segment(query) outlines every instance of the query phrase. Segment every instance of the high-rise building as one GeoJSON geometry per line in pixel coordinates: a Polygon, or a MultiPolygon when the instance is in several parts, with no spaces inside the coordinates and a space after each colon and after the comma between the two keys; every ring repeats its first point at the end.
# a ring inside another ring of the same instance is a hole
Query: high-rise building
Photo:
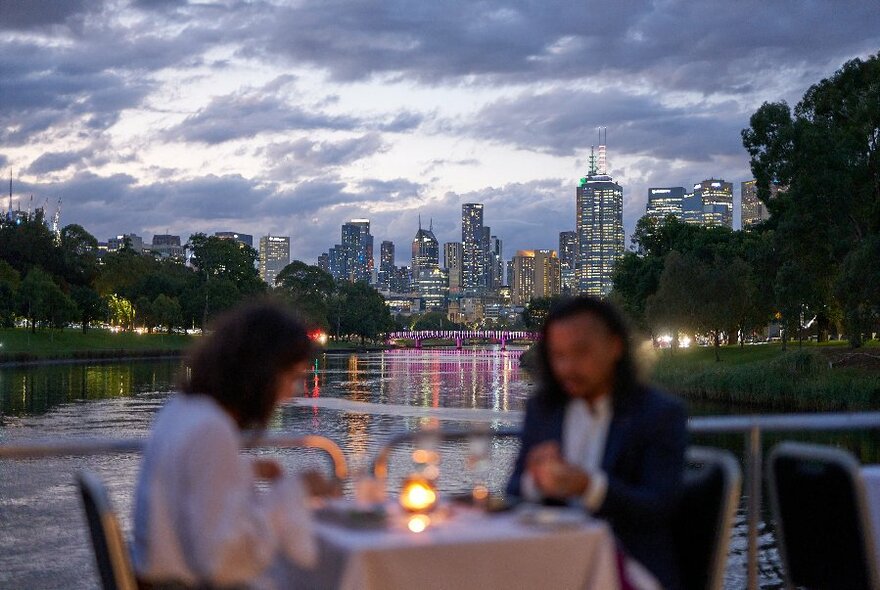
{"type": "Polygon", "coordinates": [[[574,231],[565,231],[559,233],[559,254],[561,274],[561,288],[563,293],[571,293],[577,290],[575,271],[577,256],[577,233],[574,231]]]}
{"type": "MultiPolygon", "coordinates": [[[[769,219],[769,213],[766,206],[758,197],[756,180],[752,180],[741,183],[741,227],[745,229],[769,219]]],[[[774,184],[770,184],[770,198],[772,199],[778,193],[778,187],[774,184]]]]}
{"type": "Polygon", "coordinates": [[[561,288],[560,261],[555,250],[519,250],[513,260],[513,281],[511,297],[514,306],[525,306],[532,299],[538,297],[550,297],[560,294],[561,288]]]}
{"type": "Polygon", "coordinates": [[[249,247],[253,248],[253,236],[251,235],[229,231],[225,231],[221,232],[215,232],[214,236],[222,239],[233,240],[249,247]]]}
{"type": "Polygon", "coordinates": [[[702,203],[703,211],[702,225],[709,227],[714,226],[725,226],[732,229],[733,225],[733,183],[726,182],[722,179],[711,178],[694,185],[694,196],[699,195],[702,203]]]}
{"type": "Polygon", "coordinates": [[[107,250],[110,252],[114,252],[123,248],[126,242],[128,242],[130,246],[135,252],[142,253],[144,252],[144,247],[143,238],[133,233],[116,236],[108,239],[107,246],[107,250]]]}
{"type": "Polygon", "coordinates": [[[380,289],[386,291],[390,290],[391,283],[395,270],[395,248],[393,242],[386,240],[381,243],[380,250],[380,261],[377,284],[380,289]]]}
{"type": "Polygon", "coordinates": [[[696,193],[686,193],[682,200],[682,215],[681,219],[684,223],[692,225],[703,225],[703,205],[700,195],[696,193]]]}
{"type": "Polygon", "coordinates": [[[501,240],[496,236],[490,236],[488,252],[488,266],[489,275],[487,285],[488,289],[495,291],[501,287],[505,282],[505,277],[503,255],[503,245],[501,240]]]}
{"type": "Polygon", "coordinates": [[[674,216],[676,219],[681,220],[683,215],[682,202],[686,194],[685,187],[658,187],[648,189],[648,202],[646,208],[646,215],[654,219],[658,222],[662,222],[670,215],[674,216]]]}
{"type": "Polygon", "coordinates": [[[352,281],[370,282],[373,272],[374,265],[373,254],[373,237],[370,233],[370,222],[366,219],[355,219],[342,225],[341,234],[341,243],[337,248],[342,248],[337,253],[337,260],[342,259],[338,267],[339,279],[352,281]]]}
{"type": "Polygon", "coordinates": [[[182,261],[185,257],[185,252],[179,235],[158,234],[153,236],[152,243],[149,250],[153,255],[162,258],[182,261]]]}
{"type": "Polygon", "coordinates": [[[463,253],[462,276],[462,289],[474,292],[482,291],[485,286],[485,273],[486,267],[485,252],[483,246],[484,233],[483,224],[483,205],[474,203],[462,204],[462,241],[463,253]]]}
{"type": "Polygon", "coordinates": [[[276,236],[268,235],[260,238],[259,247],[259,273],[264,282],[271,286],[275,286],[275,280],[278,275],[290,262],[290,238],[286,236],[276,236]]]}
{"type": "Polygon", "coordinates": [[[449,289],[451,294],[458,294],[461,288],[463,257],[462,242],[448,242],[444,244],[444,267],[448,272],[449,289]]]}
{"type": "Polygon", "coordinates": [[[329,253],[322,253],[317,260],[317,264],[318,268],[332,275],[330,265],[329,253]]]}
{"type": "MultiPolygon", "coordinates": [[[[617,262],[623,255],[625,241],[623,223],[623,189],[603,170],[597,168],[595,158],[591,153],[589,174],[581,179],[576,192],[576,229],[578,240],[578,249],[576,273],[579,292],[598,297],[604,297],[611,291],[613,270],[617,262]]],[[[600,155],[605,153],[600,145],[600,155]]]]}
{"type": "Polygon", "coordinates": [[[421,223],[419,223],[419,228],[412,242],[412,256],[411,268],[414,279],[423,268],[432,268],[439,267],[439,244],[433,233],[431,225],[427,231],[421,227],[421,223]]]}

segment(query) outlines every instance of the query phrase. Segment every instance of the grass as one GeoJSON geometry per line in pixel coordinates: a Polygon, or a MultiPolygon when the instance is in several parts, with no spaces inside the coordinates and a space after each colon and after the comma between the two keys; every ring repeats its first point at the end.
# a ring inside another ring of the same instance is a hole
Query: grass
{"type": "Polygon", "coordinates": [[[880,409],[880,370],[868,368],[832,368],[830,361],[834,354],[846,353],[849,349],[844,345],[805,343],[803,348],[790,343],[787,351],[782,351],[780,344],[739,347],[721,347],[721,362],[715,362],[713,349],[700,347],[675,351],[661,350],[652,373],[655,382],[690,399],[713,401],[760,407],[781,411],[847,411],[880,409]]]}
{"type": "Polygon", "coordinates": [[[22,362],[49,359],[104,358],[140,356],[158,356],[177,353],[186,348],[193,340],[192,336],[181,334],[142,334],[121,332],[115,333],[100,329],[91,329],[85,334],[80,330],[67,329],[63,330],[38,330],[35,334],[23,329],[0,329],[0,362],[22,362]]]}

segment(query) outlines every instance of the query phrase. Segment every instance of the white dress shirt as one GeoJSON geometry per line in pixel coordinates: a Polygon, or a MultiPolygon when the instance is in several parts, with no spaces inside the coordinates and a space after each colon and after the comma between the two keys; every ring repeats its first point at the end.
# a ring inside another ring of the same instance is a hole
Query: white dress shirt
{"type": "Polygon", "coordinates": [[[306,495],[298,478],[285,476],[261,493],[257,491],[251,462],[240,454],[241,434],[234,421],[213,399],[206,396],[177,394],[158,413],[145,452],[135,497],[133,560],[137,573],[145,579],[154,581],[171,580],[187,583],[244,584],[256,588],[278,588],[284,580],[272,580],[270,566],[286,557],[303,567],[309,567],[317,561],[317,549],[306,495]]]}
{"type": "MultiPolygon", "coordinates": [[[[564,461],[582,468],[590,476],[590,483],[582,497],[585,507],[592,512],[598,511],[604,501],[607,490],[607,476],[601,468],[607,435],[613,412],[610,395],[605,395],[594,402],[592,408],[584,399],[572,399],[567,402],[564,413],[562,433],[562,456],[564,461]]],[[[541,499],[541,494],[530,474],[526,473],[522,477],[521,487],[524,497],[533,501],[541,499]]]]}

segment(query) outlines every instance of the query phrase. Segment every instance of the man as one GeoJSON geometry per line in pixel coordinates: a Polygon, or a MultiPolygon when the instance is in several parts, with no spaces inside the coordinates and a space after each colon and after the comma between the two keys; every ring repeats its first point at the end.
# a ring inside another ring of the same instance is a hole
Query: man
{"type": "Polygon", "coordinates": [[[680,588],[672,526],[682,487],[686,433],[686,414],[683,403],[638,382],[625,323],[612,305],[586,296],[561,301],[549,311],[538,347],[539,388],[527,405],[521,448],[507,489],[508,495],[533,500],[577,502],[609,523],[629,560],[623,577],[642,587],[680,588]]]}

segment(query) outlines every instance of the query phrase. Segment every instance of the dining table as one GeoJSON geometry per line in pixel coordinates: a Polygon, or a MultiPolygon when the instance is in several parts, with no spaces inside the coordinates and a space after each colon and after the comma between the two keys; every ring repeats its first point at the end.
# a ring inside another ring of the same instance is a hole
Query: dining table
{"type": "Polygon", "coordinates": [[[389,505],[383,519],[373,522],[347,516],[345,507],[318,512],[314,525],[320,548],[319,562],[314,569],[292,571],[291,581],[294,588],[357,590],[496,590],[534,589],[613,590],[619,588],[616,543],[609,527],[604,521],[590,517],[583,510],[534,507],[498,513],[489,513],[466,506],[447,504],[427,515],[412,515],[393,505],[389,505]]]}

